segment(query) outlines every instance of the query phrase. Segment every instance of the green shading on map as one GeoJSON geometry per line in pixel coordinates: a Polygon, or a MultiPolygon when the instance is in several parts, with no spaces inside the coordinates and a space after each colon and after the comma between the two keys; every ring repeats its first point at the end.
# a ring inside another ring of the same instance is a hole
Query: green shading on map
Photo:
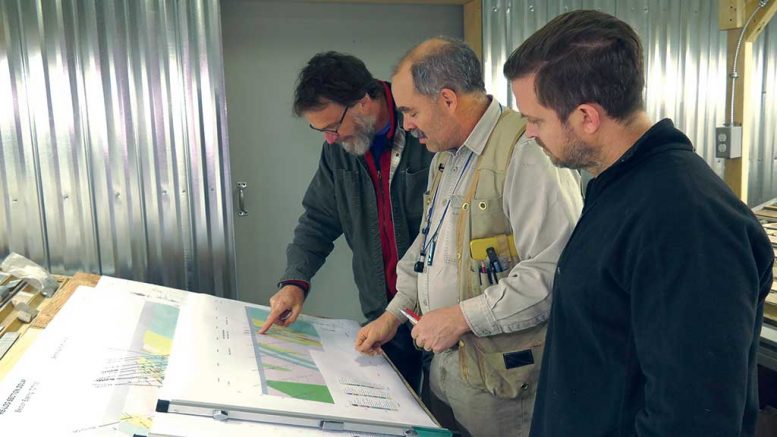
{"type": "Polygon", "coordinates": [[[298,399],[312,400],[321,402],[334,403],[334,401],[328,389],[325,385],[319,385],[289,382],[275,381],[268,381],[268,386],[287,394],[291,397],[298,399]]]}
{"type": "Polygon", "coordinates": [[[287,327],[274,325],[264,336],[257,333],[267,317],[270,311],[246,306],[246,312],[254,334],[254,350],[260,371],[263,375],[263,393],[272,395],[319,402],[335,403],[324,379],[314,360],[312,353],[323,349],[320,338],[313,324],[300,320],[287,327]]]}

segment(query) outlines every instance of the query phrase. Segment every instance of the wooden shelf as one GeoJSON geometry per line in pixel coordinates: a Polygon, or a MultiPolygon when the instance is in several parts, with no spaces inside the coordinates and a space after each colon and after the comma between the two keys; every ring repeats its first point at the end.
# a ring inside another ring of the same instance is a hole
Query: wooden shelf
{"type": "MultiPolygon", "coordinates": [[[[762,224],[772,245],[776,258],[777,256],[777,202],[760,207],[753,212],[762,224]]],[[[770,292],[767,297],[764,307],[764,318],[777,325],[777,264],[773,269],[773,277],[775,278],[770,292]]]]}

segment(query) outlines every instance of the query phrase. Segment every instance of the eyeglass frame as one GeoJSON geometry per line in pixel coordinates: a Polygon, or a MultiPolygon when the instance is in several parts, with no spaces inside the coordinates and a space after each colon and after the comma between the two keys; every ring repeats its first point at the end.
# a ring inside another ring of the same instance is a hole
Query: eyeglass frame
{"type": "Polygon", "coordinates": [[[337,127],[333,129],[331,128],[317,128],[310,124],[309,123],[309,127],[314,130],[323,133],[331,133],[339,136],[339,130],[342,126],[345,117],[348,111],[352,105],[350,106],[345,106],[345,108],[340,119],[337,124],[337,127]]]}

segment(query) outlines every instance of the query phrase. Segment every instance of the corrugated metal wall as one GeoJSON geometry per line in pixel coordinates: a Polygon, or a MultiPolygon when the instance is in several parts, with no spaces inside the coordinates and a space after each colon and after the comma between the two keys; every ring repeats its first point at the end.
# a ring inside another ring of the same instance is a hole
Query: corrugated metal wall
{"type": "Polygon", "coordinates": [[[764,31],[753,44],[753,57],[756,71],[752,81],[752,86],[749,90],[753,107],[751,124],[753,128],[752,133],[753,147],[750,158],[751,162],[749,178],[749,204],[757,205],[777,197],[777,18],[773,18],[764,31]]]}
{"type": "Polygon", "coordinates": [[[227,151],[219,4],[211,0],[168,1],[162,0],[0,0],[0,256],[12,250],[27,256],[56,273],[96,272],[230,297],[234,290],[233,246],[227,151]]]}
{"type": "MultiPolygon", "coordinates": [[[[484,61],[487,89],[504,103],[514,104],[509,85],[502,74],[502,66],[513,49],[556,15],[575,9],[597,9],[617,16],[633,26],[642,39],[646,57],[646,109],[652,119],[671,118],[692,140],[698,152],[720,176],[723,172],[723,160],[715,158],[713,137],[715,126],[722,125],[725,119],[726,55],[726,33],[719,31],[718,18],[719,1],[703,0],[483,0],[484,61]]],[[[754,58],[759,66],[751,91],[759,104],[754,125],[749,186],[749,203],[754,206],[777,196],[777,157],[775,149],[775,128],[777,117],[775,93],[777,53],[777,24],[772,22],[754,45],[754,58]]]]}

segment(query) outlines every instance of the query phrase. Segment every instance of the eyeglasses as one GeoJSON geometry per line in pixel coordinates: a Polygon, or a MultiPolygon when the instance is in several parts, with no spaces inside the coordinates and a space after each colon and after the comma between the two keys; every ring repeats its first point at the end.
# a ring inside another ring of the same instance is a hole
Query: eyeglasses
{"type": "Polygon", "coordinates": [[[317,128],[309,124],[310,128],[316,131],[324,133],[331,133],[339,135],[338,131],[342,125],[344,119],[347,113],[351,106],[346,106],[339,121],[337,123],[335,128],[317,128]]]}

